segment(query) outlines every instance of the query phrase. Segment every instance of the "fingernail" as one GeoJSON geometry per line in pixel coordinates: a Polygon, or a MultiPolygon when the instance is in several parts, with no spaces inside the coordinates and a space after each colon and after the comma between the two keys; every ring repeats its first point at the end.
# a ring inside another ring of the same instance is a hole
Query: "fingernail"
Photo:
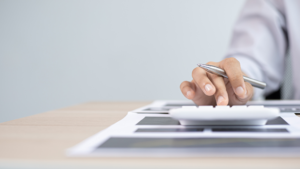
{"type": "Polygon", "coordinates": [[[245,93],[243,97],[240,98],[244,99],[247,98],[247,90],[245,90],[245,93]]]}
{"type": "Polygon", "coordinates": [[[240,86],[241,87],[237,87],[236,90],[236,94],[240,95],[244,94],[244,89],[240,86]]]}
{"type": "Polygon", "coordinates": [[[219,96],[217,102],[218,106],[224,99],[224,97],[223,96],[219,96]]]}
{"type": "Polygon", "coordinates": [[[205,89],[208,93],[212,88],[212,86],[210,84],[206,84],[205,87],[205,89]]]}
{"type": "Polygon", "coordinates": [[[188,90],[186,96],[189,98],[191,94],[190,90],[189,92],[188,90]]]}

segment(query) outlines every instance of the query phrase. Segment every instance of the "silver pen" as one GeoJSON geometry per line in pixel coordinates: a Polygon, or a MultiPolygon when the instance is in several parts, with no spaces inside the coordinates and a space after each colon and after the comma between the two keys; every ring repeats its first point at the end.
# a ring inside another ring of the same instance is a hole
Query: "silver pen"
{"type": "MultiPolygon", "coordinates": [[[[228,78],[228,76],[227,76],[225,71],[222,69],[218,67],[212,65],[202,64],[197,64],[197,65],[205,70],[210,73],[218,75],[223,77],[228,78]]],[[[253,87],[258,87],[256,88],[264,89],[266,87],[266,83],[260,81],[244,76],[243,77],[243,78],[245,82],[249,82],[253,87]]]]}

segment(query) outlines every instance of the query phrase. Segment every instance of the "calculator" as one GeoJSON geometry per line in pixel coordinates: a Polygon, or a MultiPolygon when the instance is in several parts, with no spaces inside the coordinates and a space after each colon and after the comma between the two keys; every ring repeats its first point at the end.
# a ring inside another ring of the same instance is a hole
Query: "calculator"
{"type": "Polygon", "coordinates": [[[242,106],[214,106],[216,107],[210,106],[183,106],[180,108],[172,109],[168,112],[172,118],[178,120],[181,125],[240,125],[265,125],[268,120],[273,119],[279,116],[280,112],[279,108],[269,108],[262,106],[250,106],[244,105],[242,106]]]}

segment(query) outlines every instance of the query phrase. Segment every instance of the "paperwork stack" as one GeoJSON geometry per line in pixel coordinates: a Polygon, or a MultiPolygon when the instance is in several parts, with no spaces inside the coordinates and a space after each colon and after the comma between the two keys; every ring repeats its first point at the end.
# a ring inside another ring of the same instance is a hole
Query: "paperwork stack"
{"type": "Polygon", "coordinates": [[[129,112],[123,119],[72,148],[67,151],[67,155],[72,156],[110,156],[117,157],[115,156],[158,157],[167,157],[206,156],[300,156],[300,118],[294,114],[300,110],[300,102],[249,102],[248,106],[254,106],[274,107],[280,110],[279,117],[267,119],[263,124],[250,124],[244,125],[240,124],[230,125],[223,124],[219,125],[213,124],[181,125],[179,120],[172,118],[169,112],[171,109],[182,108],[182,106],[195,106],[192,102],[186,101],[156,101],[149,105],[129,112]]]}

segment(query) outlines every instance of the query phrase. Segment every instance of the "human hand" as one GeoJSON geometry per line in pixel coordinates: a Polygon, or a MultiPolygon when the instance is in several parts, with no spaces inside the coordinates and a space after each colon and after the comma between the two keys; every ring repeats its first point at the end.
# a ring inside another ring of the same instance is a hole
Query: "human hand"
{"type": "Polygon", "coordinates": [[[246,75],[242,72],[239,61],[234,58],[227,58],[219,62],[208,62],[207,64],[215,66],[222,68],[227,73],[228,79],[223,77],[206,72],[203,68],[197,67],[193,70],[192,75],[193,79],[191,82],[185,81],[181,83],[180,87],[181,91],[185,97],[191,100],[198,105],[243,105],[252,98],[253,94],[253,88],[251,84],[247,82],[244,82],[243,75],[246,75]]]}

